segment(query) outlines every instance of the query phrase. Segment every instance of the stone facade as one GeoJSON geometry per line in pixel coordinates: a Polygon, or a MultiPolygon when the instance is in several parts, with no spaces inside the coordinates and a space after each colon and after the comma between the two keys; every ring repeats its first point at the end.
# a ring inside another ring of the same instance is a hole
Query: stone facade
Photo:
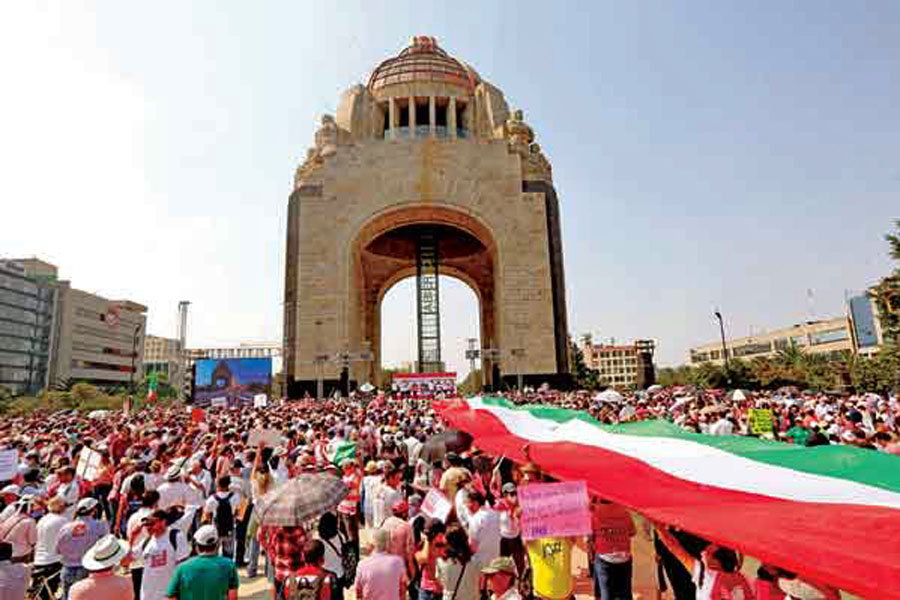
{"type": "MultiPolygon", "coordinates": [[[[480,301],[482,343],[500,349],[503,357],[515,346],[528,349],[518,364],[530,381],[560,381],[568,372],[565,295],[558,205],[550,168],[520,110],[511,113],[500,90],[481,80],[473,70],[446,55],[431,38],[416,37],[411,46],[376,69],[368,86],[356,85],[344,94],[335,117],[324,116],[312,147],[295,174],[295,188],[289,199],[284,324],[284,356],[289,395],[295,396],[312,386],[321,368],[325,380],[338,380],[342,365],[324,357],[371,347],[375,361],[350,363],[350,380],[376,382],[380,369],[380,305],[385,292],[398,281],[415,273],[415,264],[395,234],[401,228],[426,224],[457,233],[459,252],[441,259],[440,272],[468,283],[480,301]]],[[[486,372],[512,372],[512,358],[501,358],[498,365],[485,365],[486,372]]]]}

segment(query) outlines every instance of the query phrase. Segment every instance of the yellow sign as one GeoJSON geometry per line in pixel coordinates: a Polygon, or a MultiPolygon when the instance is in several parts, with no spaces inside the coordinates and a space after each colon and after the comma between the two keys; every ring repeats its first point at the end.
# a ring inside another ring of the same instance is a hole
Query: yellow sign
{"type": "Polygon", "coordinates": [[[759,435],[766,433],[772,433],[774,429],[773,416],[772,410],[768,409],[749,409],[749,425],[751,433],[759,435]]]}

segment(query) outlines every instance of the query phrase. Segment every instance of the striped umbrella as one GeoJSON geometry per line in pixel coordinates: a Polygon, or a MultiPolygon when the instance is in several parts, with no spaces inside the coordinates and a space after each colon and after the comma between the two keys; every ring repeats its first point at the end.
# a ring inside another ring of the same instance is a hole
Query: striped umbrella
{"type": "Polygon", "coordinates": [[[331,475],[325,474],[304,473],[286,482],[261,498],[256,513],[262,526],[286,527],[300,526],[335,508],[348,493],[348,488],[341,480],[331,475]]]}

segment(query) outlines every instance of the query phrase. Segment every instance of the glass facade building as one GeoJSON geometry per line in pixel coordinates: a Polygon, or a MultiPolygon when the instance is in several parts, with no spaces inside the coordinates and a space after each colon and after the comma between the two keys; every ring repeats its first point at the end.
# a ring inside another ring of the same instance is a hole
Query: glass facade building
{"type": "Polygon", "coordinates": [[[26,276],[24,268],[15,261],[0,261],[0,385],[16,395],[35,394],[47,385],[48,371],[52,345],[55,296],[55,288],[47,282],[26,276]]]}

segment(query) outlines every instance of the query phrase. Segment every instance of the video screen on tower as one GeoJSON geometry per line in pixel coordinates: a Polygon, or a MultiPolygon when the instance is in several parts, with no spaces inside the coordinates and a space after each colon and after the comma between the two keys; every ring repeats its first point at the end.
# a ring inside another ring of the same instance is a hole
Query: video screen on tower
{"type": "Polygon", "coordinates": [[[238,358],[236,359],[213,359],[196,361],[195,368],[194,390],[191,402],[197,407],[211,406],[218,407],[252,404],[256,395],[261,394],[270,395],[272,379],[272,358],[238,358]]]}

